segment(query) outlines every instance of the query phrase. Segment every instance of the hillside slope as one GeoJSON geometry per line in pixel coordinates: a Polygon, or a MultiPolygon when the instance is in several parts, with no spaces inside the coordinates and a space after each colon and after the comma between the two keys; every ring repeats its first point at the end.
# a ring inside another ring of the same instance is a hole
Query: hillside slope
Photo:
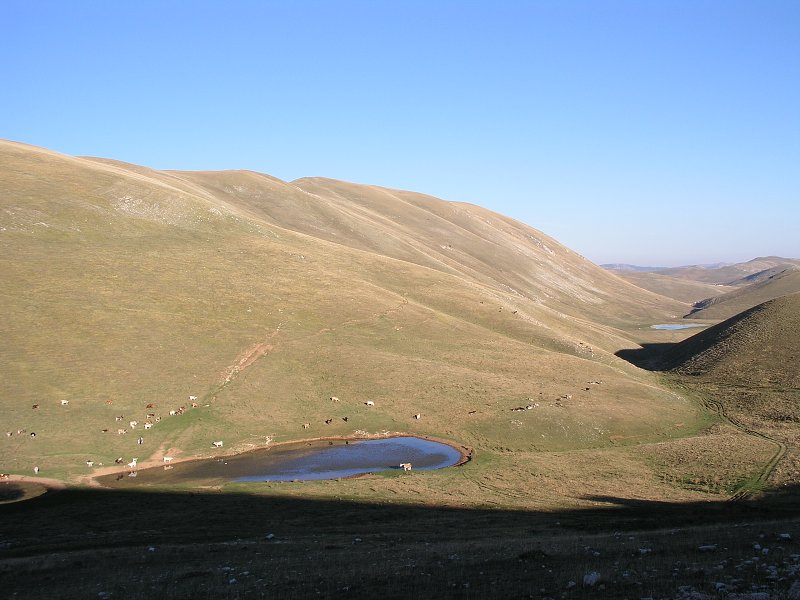
{"type": "Polygon", "coordinates": [[[4,141],[0,145],[0,271],[2,423],[2,470],[29,474],[35,463],[51,476],[71,479],[87,472],[86,458],[109,464],[118,456],[161,457],[166,451],[177,458],[211,455],[211,440],[225,439],[225,450],[235,451],[309,437],[366,435],[399,430],[456,440],[490,455],[518,451],[509,467],[525,479],[525,453],[595,448],[685,435],[703,416],[694,404],[659,386],[654,378],[613,355],[618,348],[633,345],[625,328],[662,321],[681,309],[681,304],[634,287],[595,266],[535,230],[485,210],[416,194],[324,180],[303,180],[293,184],[251,172],[194,173],[164,172],[104,159],[78,158],[4,141]],[[140,430],[123,426],[132,418],[142,423],[149,412],[163,418],[135,444],[140,430]],[[540,410],[511,414],[510,409],[535,400],[540,410]],[[188,408],[188,396],[198,396],[197,409],[188,408]]]}
{"type": "Polygon", "coordinates": [[[756,385],[800,388],[800,372],[796,367],[796,360],[800,353],[800,336],[796,335],[800,327],[800,294],[791,294],[756,306],[693,336],[671,348],[665,359],[670,368],[679,373],[708,377],[734,385],[756,385]]]}
{"type": "Polygon", "coordinates": [[[620,271],[615,273],[623,279],[636,286],[660,295],[686,303],[693,304],[699,301],[724,294],[734,288],[718,284],[710,284],[652,272],[620,271]]]}
{"type": "Polygon", "coordinates": [[[753,276],[756,283],[750,283],[730,291],[695,304],[694,308],[687,318],[698,319],[726,319],[767,301],[783,296],[800,292],[800,268],[791,264],[778,268],[769,269],[763,276],[761,271],[753,276]]]}
{"type": "Polygon", "coordinates": [[[777,488],[795,483],[800,476],[800,387],[800,372],[797,367],[800,347],[800,292],[763,303],[695,335],[674,346],[666,353],[664,364],[683,380],[684,385],[711,397],[740,428],[754,432],[775,444],[774,470],[763,471],[769,478],[769,482],[777,488]]]}
{"type": "Polygon", "coordinates": [[[738,285],[745,282],[740,281],[758,273],[775,268],[784,268],[788,265],[800,266],[800,259],[770,256],[757,258],[741,263],[723,263],[704,265],[691,265],[675,267],[644,267],[622,264],[606,264],[602,267],[618,273],[654,273],[683,280],[689,280],[709,284],[738,285]]]}

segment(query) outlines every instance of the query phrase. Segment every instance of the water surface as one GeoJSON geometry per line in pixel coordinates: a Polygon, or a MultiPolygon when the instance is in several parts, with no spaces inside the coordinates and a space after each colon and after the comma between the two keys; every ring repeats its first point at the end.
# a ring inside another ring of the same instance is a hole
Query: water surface
{"type": "Polygon", "coordinates": [[[705,327],[708,325],[702,324],[692,323],[694,324],[664,324],[652,325],[651,328],[658,330],[679,330],[691,328],[701,327],[705,327]]]}
{"type": "Polygon", "coordinates": [[[166,469],[159,467],[140,469],[133,477],[124,473],[97,478],[101,483],[115,487],[140,484],[200,482],[237,482],[335,479],[384,470],[401,470],[400,463],[411,463],[414,470],[433,470],[455,465],[462,459],[459,450],[447,444],[409,436],[368,440],[344,440],[282,445],[224,458],[194,460],[171,465],[166,469]]]}

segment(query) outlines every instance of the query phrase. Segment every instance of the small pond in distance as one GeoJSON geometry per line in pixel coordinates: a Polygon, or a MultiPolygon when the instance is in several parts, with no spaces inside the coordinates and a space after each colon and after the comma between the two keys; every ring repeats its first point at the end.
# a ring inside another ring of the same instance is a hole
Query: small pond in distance
{"type": "Polygon", "coordinates": [[[700,324],[695,323],[691,324],[660,324],[651,326],[652,329],[661,330],[679,330],[700,327],[706,327],[706,324],[700,324]]]}
{"type": "Polygon", "coordinates": [[[444,443],[408,436],[367,440],[319,441],[282,445],[228,457],[187,461],[165,467],[153,467],[139,470],[134,477],[121,473],[98,478],[99,483],[112,487],[128,487],[132,485],[195,482],[220,482],[296,481],[303,480],[335,479],[384,470],[401,470],[400,463],[411,463],[414,470],[430,470],[448,467],[459,463],[462,457],[458,449],[444,443]]]}

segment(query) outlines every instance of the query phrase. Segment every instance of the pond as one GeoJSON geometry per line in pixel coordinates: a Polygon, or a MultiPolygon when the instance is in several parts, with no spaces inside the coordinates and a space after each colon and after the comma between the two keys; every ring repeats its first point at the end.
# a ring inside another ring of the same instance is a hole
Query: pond
{"type": "Polygon", "coordinates": [[[705,327],[708,325],[704,324],[692,323],[694,324],[664,324],[652,325],[651,328],[658,330],[679,330],[700,327],[705,327]]]}
{"type": "Polygon", "coordinates": [[[153,484],[199,482],[242,482],[335,479],[384,470],[402,470],[400,463],[411,463],[414,470],[432,470],[452,466],[461,462],[462,454],[458,449],[446,444],[415,437],[408,436],[365,440],[320,441],[281,445],[222,458],[192,460],[171,465],[138,470],[134,477],[122,473],[98,478],[99,483],[113,487],[128,486],[135,484],[153,484]]]}

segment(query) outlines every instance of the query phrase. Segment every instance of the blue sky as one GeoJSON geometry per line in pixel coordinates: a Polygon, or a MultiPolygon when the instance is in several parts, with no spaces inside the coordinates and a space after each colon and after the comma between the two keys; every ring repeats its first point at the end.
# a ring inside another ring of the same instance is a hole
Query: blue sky
{"type": "Polygon", "coordinates": [[[6,0],[0,4],[0,137],[76,155],[103,156],[163,169],[251,169],[289,180],[305,176],[321,176],[425,192],[449,200],[472,202],[526,222],[594,261],[662,265],[741,261],[764,255],[800,256],[800,2],[722,0],[471,1],[404,0],[243,2],[161,1],[102,2],[6,0]]]}

